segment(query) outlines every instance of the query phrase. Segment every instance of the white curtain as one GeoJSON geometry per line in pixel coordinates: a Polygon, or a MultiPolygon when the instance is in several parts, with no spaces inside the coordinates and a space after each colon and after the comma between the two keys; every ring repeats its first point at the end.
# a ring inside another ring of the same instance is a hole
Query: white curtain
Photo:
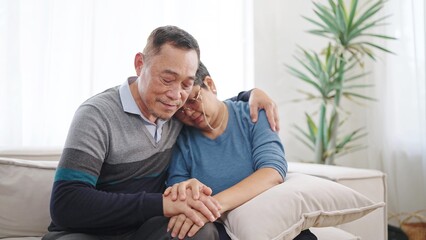
{"type": "Polygon", "coordinates": [[[387,54],[380,55],[379,60],[382,64],[376,64],[373,79],[375,83],[374,94],[379,100],[370,110],[368,119],[369,145],[368,152],[371,166],[381,169],[387,174],[388,184],[388,211],[391,215],[399,213],[408,213],[420,210],[426,209],[426,118],[425,53],[425,4],[423,0],[393,0],[386,3],[386,14],[392,14],[388,21],[390,24],[384,27],[385,34],[399,38],[395,41],[386,41],[382,44],[397,54],[393,55],[387,54]]]}
{"type": "Polygon", "coordinates": [[[230,97],[241,91],[253,87],[252,74],[251,26],[250,17],[251,1],[237,1],[215,0],[208,1],[172,0],[0,0],[0,148],[39,147],[54,147],[63,145],[71,119],[77,107],[87,98],[110,87],[121,84],[129,76],[134,75],[133,60],[136,53],[142,50],[149,34],[154,28],[164,25],[176,25],[188,31],[198,40],[201,48],[201,59],[208,67],[218,86],[220,99],[230,97]]]}

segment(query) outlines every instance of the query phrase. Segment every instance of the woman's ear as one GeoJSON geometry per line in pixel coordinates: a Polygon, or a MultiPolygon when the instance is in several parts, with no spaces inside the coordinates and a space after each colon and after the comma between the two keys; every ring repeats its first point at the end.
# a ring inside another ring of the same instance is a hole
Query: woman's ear
{"type": "Polygon", "coordinates": [[[218,94],[217,93],[216,87],[213,80],[210,76],[206,76],[204,79],[204,81],[203,81],[206,86],[207,86],[209,90],[213,92],[214,94],[218,94]]]}

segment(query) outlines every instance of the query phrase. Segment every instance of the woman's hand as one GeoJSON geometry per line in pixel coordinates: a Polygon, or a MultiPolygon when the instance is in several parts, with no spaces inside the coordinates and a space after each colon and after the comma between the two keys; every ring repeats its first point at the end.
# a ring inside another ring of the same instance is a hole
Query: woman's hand
{"type": "Polygon", "coordinates": [[[186,189],[191,189],[194,200],[198,200],[200,197],[200,193],[204,193],[205,195],[209,196],[213,193],[212,192],[211,188],[210,188],[194,178],[175,184],[173,186],[169,187],[165,190],[164,195],[167,196],[171,193],[171,198],[174,200],[180,199],[181,200],[185,200],[186,198],[186,189]]]}
{"type": "Polygon", "coordinates": [[[219,218],[221,214],[220,215],[221,206],[217,200],[211,196],[212,192],[211,188],[208,187],[196,179],[194,178],[175,184],[172,186],[167,188],[164,193],[164,197],[170,197],[174,201],[185,201],[188,194],[187,190],[190,190],[190,194],[193,200],[198,200],[202,202],[208,209],[213,215],[215,219],[219,218]]]}
{"type": "Polygon", "coordinates": [[[254,88],[251,93],[249,100],[250,111],[250,115],[253,122],[257,122],[258,116],[258,112],[261,108],[265,110],[268,121],[272,130],[278,132],[280,130],[278,108],[275,102],[263,91],[257,88],[254,88]]]}

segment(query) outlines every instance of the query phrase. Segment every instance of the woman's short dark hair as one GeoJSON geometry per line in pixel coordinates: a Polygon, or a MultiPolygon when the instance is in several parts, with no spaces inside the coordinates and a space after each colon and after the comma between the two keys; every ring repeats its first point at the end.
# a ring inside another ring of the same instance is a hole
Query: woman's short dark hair
{"type": "Polygon", "coordinates": [[[204,83],[204,79],[208,76],[210,76],[210,74],[207,69],[205,65],[200,61],[200,63],[196,73],[196,77],[194,82],[194,86],[200,85],[202,87],[206,87],[206,85],[204,83]]]}

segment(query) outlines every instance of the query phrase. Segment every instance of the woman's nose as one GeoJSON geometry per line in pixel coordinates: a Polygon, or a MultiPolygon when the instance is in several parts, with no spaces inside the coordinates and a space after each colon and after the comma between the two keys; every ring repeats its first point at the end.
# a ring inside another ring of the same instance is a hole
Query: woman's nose
{"type": "Polygon", "coordinates": [[[192,108],[184,106],[182,110],[183,110],[184,113],[188,116],[192,115],[192,114],[194,111],[192,108]]]}

